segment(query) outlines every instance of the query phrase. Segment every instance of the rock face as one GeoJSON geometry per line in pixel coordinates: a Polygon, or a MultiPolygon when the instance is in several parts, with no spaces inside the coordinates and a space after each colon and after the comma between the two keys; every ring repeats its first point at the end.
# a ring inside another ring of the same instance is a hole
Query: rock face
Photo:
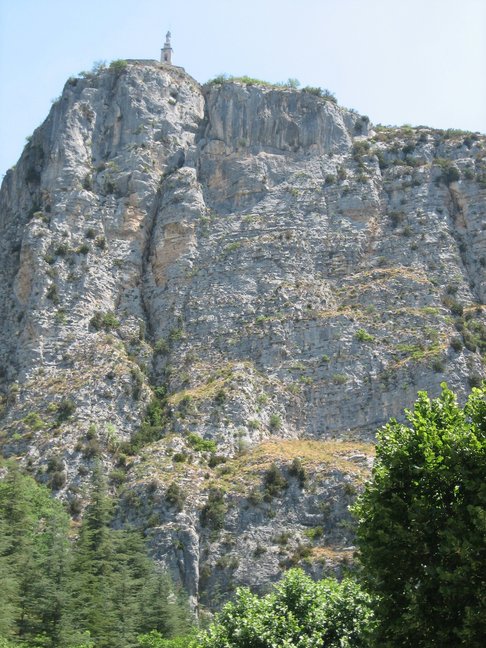
{"type": "Polygon", "coordinates": [[[0,198],[0,353],[3,402],[1,442],[5,456],[15,456],[68,503],[74,516],[84,508],[93,462],[102,460],[119,503],[117,523],[143,527],[155,555],[187,586],[193,601],[215,606],[239,583],[262,588],[289,565],[303,562],[313,574],[336,569],[352,557],[352,526],[347,507],[371,467],[374,430],[412,404],[420,388],[436,395],[443,380],[462,397],[485,375],[486,219],[486,137],[457,131],[372,127],[367,119],[308,92],[235,82],[200,86],[180,69],[155,63],[133,63],[70,80],[43,125],[34,133],[16,168],[6,174],[0,198]]]}

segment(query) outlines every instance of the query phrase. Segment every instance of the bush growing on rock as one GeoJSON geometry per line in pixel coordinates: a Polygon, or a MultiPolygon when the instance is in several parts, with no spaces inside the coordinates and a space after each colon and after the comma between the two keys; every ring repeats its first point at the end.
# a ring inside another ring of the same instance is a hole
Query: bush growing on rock
{"type": "Polygon", "coordinates": [[[96,311],[90,321],[90,325],[97,331],[102,330],[109,331],[120,326],[120,323],[113,312],[109,311],[104,313],[100,311],[96,311]]]}
{"type": "Polygon", "coordinates": [[[280,495],[288,486],[288,483],[278,466],[274,462],[267,471],[264,477],[264,499],[269,500],[280,495]]]}
{"type": "Polygon", "coordinates": [[[449,185],[453,182],[457,182],[460,178],[460,174],[459,170],[452,161],[443,159],[436,160],[437,161],[442,171],[440,179],[444,184],[449,185]]]}
{"type": "Polygon", "coordinates": [[[186,497],[184,492],[176,482],[172,482],[167,489],[165,498],[167,502],[175,507],[178,511],[182,511],[186,497]]]}
{"type": "Polygon", "coordinates": [[[122,59],[112,60],[108,68],[117,72],[120,72],[126,69],[128,65],[127,61],[122,59]]]}
{"type": "Polygon", "coordinates": [[[76,409],[76,405],[72,399],[68,398],[62,400],[59,404],[57,411],[57,419],[58,423],[65,421],[71,417],[74,413],[76,409]]]}
{"type": "Polygon", "coordinates": [[[221,529],[224,525],[224,521],[227,508],[224,499],[224,493],[221,489],[213,488],[209,491],[209,496],[207,502],[201,512],[201,525],[216,531],[221,529]]]}
{"type": "Polygon", "coordinates": [[[204,452],[216,452],[216,442],[212,440],[204,439],[199,435],[194,433],[190,433],[187,438],[188,442],[191,446],[191,447],[197,451],[204,452]]]}
{"type": "Polygon", "coordinates": [[[294,477],[297,478],[302,489],[304,487],[307,480],[307,475],[304,467],[299,457],[295,457],[292,462],[289,469],[289,474],[294,477]]]}
{"type": "Polygon", "coordinates": [[[282,426],[282,422],[281,417],[277,414],[272,414],[270,417],[269,421],[269,425],[270,429],[275,430],[279,430],[282,426]]]}

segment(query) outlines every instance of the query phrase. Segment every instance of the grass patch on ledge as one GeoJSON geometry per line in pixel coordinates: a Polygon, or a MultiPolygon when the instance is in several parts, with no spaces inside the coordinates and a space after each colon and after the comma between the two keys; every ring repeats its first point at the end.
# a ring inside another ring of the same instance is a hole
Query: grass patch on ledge
{"type": "Polygon", "coordinates": [[[175,406],[177,406],[185,399],[189,398],[195,400],[208,400],[216,396],[217,393],[223,388],[230,378],[220,378],[209,382],[204,383],[192,388],[185,389],[170,395],[167,399],[168,404],[175,406]]]}
{"type": "MultiPolygon", "coordinates": [[[[311,485],[314,474],[324,476],[333,470],[352,476],[355,486],[361,483],[369,476],[370,471],[364,463],[354,461],[352,456],[358,454],[374,458],[375,444],[358,441],[328,441],[289,439],[278,439],[264,442],[250,449],[243,454],[211,468],[204,462],[195,462],[189,452],[187,461],[179,462],[174,460],[175,449],[169,447],[171,442],[177,435],[168,436],[144,448],[140,454],[139,459],[131,467],[129,485],[150,485],[154,480],[164,488],[173,482],[199,496],[213,488],[220,489],[229,496],[246,497],[255,489],[262,488],[265,474],[274,463],[287,475],[294,459],[299,458],[302,465],[309,475],[311,485]]],[[[193,495],[188,495],[189,500],[193,499],[193,495]]]]}
{"type": "Polygon", "coordinates": [[[244,467],[266,469],[274,461],[291,462],[295,457],[299,457],[304,465],[311,467],[319,465],[324,463],[351,473],[357,474],[362,472],[362,468],[348,459],[349,455],[359,452],[368,456],[374,456],[374,444],[358,441],[312,440],[308,439],[274,439],[265,441],[254,448],[247,454],[235,460],[244,467]]]}
{"type": "Polygon", "coordinates": [[[167,399],[168,405],[177,406],[185,399],[189,399],[197,401],[208,400],[215,397],[231,382],[257,375],[266,378],[257,371],[251,361],[235,361],[224,364],[220,369],[208,373],[205,377],[201,377],[201,383],[195,386],[170,394],[167,399]]]}
{"type": "Polygon", "coordinates": [[[340,292],[346,294],[352,288],[358,293],[362,294],[366,290],[376,291],[378,288],[397,280],[401,283],[406,280],[422,285],[431,283],[430,279],[421,271],[412,271],[404,267],[399,268],[379,269],[358,274],[349,283],[345,284],[340,288],[340,292]],[[361,283],[358,281],[360,276],[366,280],[361,283]]]}
{"type": "Polygon", "coordinates": [[[312,563],[312,562],[327,563],[351,563],[353,560],[354,550],[352,549],[335,548],[331,546],[318,546],[312,548],[311,552],[306,561],[312,563]]]}
{"type": "Polygon", "coordinates": [[[224,465],[224,473],[217,476],[218,485],[228,492],[238,492],[245,493],[261,482],[262,476],[274,463],[283,468],[289,468],[293,460],[297,457],[305,468],[312,472],[317,468],[325,466],[326,470],[337,470],[353,476],[357,482],[362,482],[369,474],[369,470],[364,466],[353,461],[350,457],[357,453],[363,454],[369,457],[374,457],[374,444],[357,441],[327,441],[292,439],[274,439],[260,444],[239,457],[227,461],[224,465]]]}
{"type": "Polygon", "coordinates": [[[412,362],[420,362],[440,357],[441,354],[446,352],[449,346],[449,338],[444,334],[440,334],[440,341],[432,343],[427,347],[422,347],[419,343],[404,344],[398,345],[394,350],[395,353],[408,353],[406,357],[399,359],[388,368],[392,369],[396,369],[412,362]]]}

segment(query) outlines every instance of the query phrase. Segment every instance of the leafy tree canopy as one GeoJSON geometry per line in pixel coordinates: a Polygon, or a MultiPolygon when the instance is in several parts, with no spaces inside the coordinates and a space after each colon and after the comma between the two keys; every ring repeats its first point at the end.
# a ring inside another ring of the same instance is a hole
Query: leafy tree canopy
{"type": "Polygon", "coordinates": [[[453,394],[443,382],[441,395],[432,401],[425,392],[420,393],[412,411],[407,412],[408,425],[391,420],[378,435],[377,456],[371,480],[354,508],[359,520],[358,533],[359,554],[369,590],[375,599],[375,611],[379,621],[375,640],[377,645],[385,647],[483,647],[486,630],[486,391],[484,386],[473,390],[464,408],[459,407],[453,394]]]}
{"type": "Polygon", "coordinates": [[[225,605],[215,622],[199,639],[196,645],[205,648],[306,648],[318,646],[329,648],[364,647],[366,631],[372,622],[372,614],[369,607],[369,598],[352,579],[345,579],[339,584],[334,578],[315,582],[300,569],[293,569],[288,571],[270,594],[260,598],[244,587],[237,590],[235,601],[225,605]]]}

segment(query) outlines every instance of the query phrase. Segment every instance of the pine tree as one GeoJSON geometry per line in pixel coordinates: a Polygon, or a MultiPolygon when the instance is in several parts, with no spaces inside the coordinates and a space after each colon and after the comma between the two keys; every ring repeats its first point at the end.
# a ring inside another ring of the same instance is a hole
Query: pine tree
{"type": "Polygon", "coordinates": [[[100,468],[94,474],[92,500],[86,510],[77,539],[72,549],[68,539],[68,518],[61,504],[53,499],[49,491],[12,465],[7,468],[0,483],[0,642],[33,648],[132,648],[138,644],[137,636],[153,629],[160,631],[163,637],[171,637],[188,628],[190,615],[183,596],[175,591],[169,577],[158,572],[147,555],[144,541],[140,532],[132,530],[117,530],[112,528],[112,506],[100,468]]]}
{"type": "Polygon", "coordinates": [[[113,578],[116,567],[116,555],[114,539],[109,524],[111,520],[112,504],[106,493],[106,487],[99,467],[97,467],[94,477],[92,500],[85,512],[71,562],[68,588],[69,608],[65,621],[63,636],[66,643],[70,645],[76,635],[88,631],[98,648],[109,648],[116,645],[117,634],[116,615],[111,595],[113,578]]]}
{"type": "Polygon", "coordinates": [[[130,530],[124,531],[114,531],[117,550],[117,572],[113,582],[112,597],[117,616],[119,633],[119,646],[130,646],[135,645],[137,636],[141,631],[145,611],[142,602],[142,593],[149,579],[152,568],[152,564],[146,554],[146,549],[140,532],[130,530]]]}
{"type": "Polygon", "coordinates": [[[18,583],[11,559],[10,554],[10,548],[11,542],[8,524],[5,519],[0,518],[0,624],[0,638],[5,639],[14,635],[15,624],[18,611],[17,607],[18,583]]]}
{"type": "Polygon", "coordinates": [[[4,636],[16,637],[16,641],[32,647],[40,646],[54,648],[59,645],[58,640],[63,608],[64,570],[66,556],[68,519],[60,503],[52,499],[48,490],[38,484],[30,477],[21,474],[15,465],[7,464],[5,477],[0,483],[0,526],[3,530],[0,553],[0,569],[4,574],[5,586],[1,588],[0,599],[4,604],[0,613],[0,622],[4,636]]]}
{"type": "Polygon", "coordinates": [[[188,607],[183,601],[183,596],[175,592],[170,577],[156,572],[153,562],[148,558],[144,541],[140,533],[134,530],[116,530],[111,527],[112,515],[112,503],[107,494],[101,471],[97,469],[94,476],[93,498],[86,510],[75,547],[70,572],[69,602],[70,611],[66,618],[64,637],[66,645],[74,645],[80,633],[88,632],[97,648],[130,648],[136,645],[138,635],[153,629],[159,630],[164,637],[169,637],[187,629],[190,625],[188,607]]]}
{"type": "Polygon", "coordinates": [[[193,621],[191,617],[186,594],[182,588],[176,590],[169,575],[154,569],[142,593],[142,603],[144,611],[143,622],[141,630],[144,634],[154,629],[164,637],[172,637],[189,632],[193,621]]]}

